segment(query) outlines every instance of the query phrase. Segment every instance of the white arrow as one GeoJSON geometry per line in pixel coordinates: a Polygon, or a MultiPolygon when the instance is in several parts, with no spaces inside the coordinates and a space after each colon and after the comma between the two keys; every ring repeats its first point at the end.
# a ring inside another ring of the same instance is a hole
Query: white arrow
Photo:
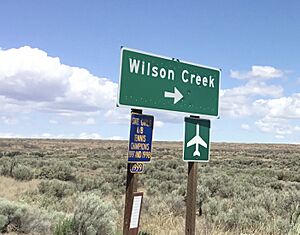
{"type": "Polygon", "coordinates": [[[175,87],[174,88],[174,93],[165,91],[164,96],[164,97],[169,98],[173,98],[174,100],[174,104],[175,104],[180,101],[183,97],[183,96],[179,90],[175,87]]]}

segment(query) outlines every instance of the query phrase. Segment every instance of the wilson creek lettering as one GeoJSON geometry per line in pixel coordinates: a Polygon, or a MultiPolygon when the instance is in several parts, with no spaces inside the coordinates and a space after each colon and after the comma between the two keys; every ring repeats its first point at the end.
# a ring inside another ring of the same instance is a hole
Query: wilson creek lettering
{"type": "MultiPolygon", "coordinates": [[[[175,70],[168,68],[160,67],[149,62],[137,59],[128,58],[129,60],[129,69],[130,73],[139,74],[144,76],[141,77],[147,77],[150,79],[165,79],[171,81],[175,81],[175,77],[176,79],[177,77],[175,73],[175,70]]],[[[211,89],[215,88],[215,79],[212,75],[206,76],[201,76],[197,73],[193,73],[186,69],[182,69],[180,73],[180,78],[183,83],[195,85],[195,86],[211,88],[211,89]]]]}

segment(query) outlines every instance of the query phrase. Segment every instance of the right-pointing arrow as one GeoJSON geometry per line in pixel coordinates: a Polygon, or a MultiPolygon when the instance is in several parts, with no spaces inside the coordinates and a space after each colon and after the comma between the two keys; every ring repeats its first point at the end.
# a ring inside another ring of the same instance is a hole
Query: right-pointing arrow
{"type": "Polygon", "coordinates": [[[169,92],[165,91],[164,96],[164,97],[169,98],[173,98],[174,100],[173,104],[174,103],[175,104],[180,101],[183,97],[183,96],[179,90],[175,87],[174,88],[174,92],[169,92]]]}

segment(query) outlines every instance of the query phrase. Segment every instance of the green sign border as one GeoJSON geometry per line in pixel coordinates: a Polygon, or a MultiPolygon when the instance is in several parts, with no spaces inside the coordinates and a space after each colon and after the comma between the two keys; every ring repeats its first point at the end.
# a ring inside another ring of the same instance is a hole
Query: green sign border
{"type": "Polygon", "coordinates": [[[186,117],[184,118],[183,127],[184,130],[183,135],[183,153],[182,158],[184,162],[193,162],[208,163],[210,160],[211,142],[211,120],[207,120],[202,118],[186,117]],[[204,122],[206,126],[208,121],[209,129],[209,143],[207,143],[209,147],[208,152],[208,160],[186,160],[184,159],[185,153],[185,136],[186,132],[185,125],[187,121],[188,120],[194,123],[199,123],[204,122]]]}
{"type": "Polygon", "coordinates": [[[137,109],[141,109],[167,111],[190,115],[201,115],[201,117],[208,119],[219,119],[220,117],[220,101],[221,81],[221,74],[222,70],[219,68],[212,67],[186,61],[177,59],[174,60],[176,60],[180,62],[203,68],[205,68],[219,71],[219,79],[218,106],[218,115],[214,116],[212,115],[208,115],[200,113],[195,113],[166,109],[162,109],[153,107],[153,108],[137,106],[133,105],[128,105],[122,104],[120,103],[121,83],[122,67],[123,51],[126,50],[151,56],[173,61],[174,59],[174,58],[159,55],[152,53],[146,52],[139,50],[121,46],[121,56],[120,60],[119,77],[118,89],[117,98],[117,102],[116,106],[119,107],[127,107],[131,108],[133,107],[137,109]]]}

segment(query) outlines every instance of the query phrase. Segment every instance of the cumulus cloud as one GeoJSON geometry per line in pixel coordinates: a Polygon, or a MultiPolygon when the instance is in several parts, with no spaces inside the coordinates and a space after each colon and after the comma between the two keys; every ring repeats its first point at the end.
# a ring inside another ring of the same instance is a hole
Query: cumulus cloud
{"type": "Polygon", "coordinates": [[[56,120],[51,120],[53,119],[49,120],[49,123],[52,124],[58,124],[58,121],[56,120]]]}
{"type": "Polygon", "coordinates": [[[250,130],[250,126],[247,124],[243,124],[242,123],[241,128],[245,130],[250,130]]]}
{"type": "Polygon", "coordinates": [[[8,132],[9,133],[1,133],[0,131],[0,138],[25,138],[25,136],[12,133],[8,132]]]}
{"type": "Polygon", "coordinates": [[[259,66],[256,65],[252,66],[250,71],[240,71],[232,70],[230,71],[230,75],[232,78],[241,79],[239,80],[255,79],[259,79],[266,80],[274,78],[279,78],[283,76],[284,74],[284,72],[271,66],[259,66]]]}
{"type": "Polygon", "coordinates": [[[120,136],[112,136],[104,139],[113,140],[124,140],[126,139],[120,136]]]}
{"type": "Polygon", "coordinates": [[[75,125],[94,125],[96,124],[96,120],[93,118],[86,118],[88,119],[77,121],[72,121],[71,123],[75,125]]]}
{"type": "Polygon", "coordinates": [[[249,81],[249,82],[242,86],[236,87],[229,89],[224,90],[225,96],[227,92],[231,94],[228,95],[235,96],[263,96],[278,97],[282,96],[283,92],[283,88],[280,86],[266,84],[265,82],[249,81]]]}
{"type": "Polygon", "coordinates": [[[253,100],[257,97],[278,97],[282,96],[283,92],[283,88],[281,86],[269,85],[264,82],[253,81],[249,81],[244,85],[228,89],[223,90],[220,92],[221,108],[221,115],[224,115],[232,117],[240,117],[249,116],[253,114],[252,104],[253,100]]]}
{"type": "MultiPolygon", "coordinates": [[[[231,77],[243,80],[247,80],[245,84],[234,88],[226,89],[221,91],[221,115],[237,118],[248,116],[251,116],[257,120],[254,123],[258,130],[265,133],[273,134],[274,138],[283,139],[288,136],[292,136],[297,132],[299,126],[294,124],[292,120],[300,119],[300,92],[289,96],[284,96],[282,87],[280,86],[267,83],[266,80],[274,78],[279,78],[284,76],[284,72],[271,66],[252,66],[251,71],[244,72],[236,71],[231,71],[231,77]]],[[[246,124],[242,124],[241,128],[246,130],[250,127],[246,124]]]]}
{"type": "MultiPolygon", "coordinates": [[[[117,84],[108,79],[95,76],[85,69],[62,64],[58,57],[51,56],[42,50],[26,46],[15,49],[0,49],[0,100],[1,114],[0,121],[4,124],[16,124],[17,120],[13,118],[15,113],[41,112],[58,114],[71,120],[71,124],[90,125],[96,124],[96,117],[102,116],[107,122],[128,125],[130,118],[130,109],[119,109],[115,107],[117,92],[117,84]]],[[[232,117],[256,116],[255,126],[261,131],[283,137],[299,132],[300,126],[290,124],[287,119],[300,119],[300,93],[285,97],[283,95],[283,87],[266,83],[268,79],[284,77],[285,72],[270,66],[252,66],[250,71],[240,71],[232,70],[229,76],[245,81],[243,85],[220,91],[221,101],[221,115],[232,117]]],[[[144,113],[152,113],[155,117],[155,127],[163,127],[165,123],[182,123],[184,119],[184,114],[157,111],[144,109],[144,113]]],[[[96,139],[102,138],[100,134],[84,132],[78,135],[54,135],[47,133],[31,136],[35,138],[73,138],[96,139]]],[[[0,133],[0,137],[20,137],[20,135],[9,133],[0,133]]],[[[240,128],[249,129],[248,124],[243,124],[240,128]]],[[[57,124],[55,118],[48,123],[57,124]]],[[[113,137],[113,139],[119,139],[118,135],[113,137]]]]}
{"type": "Polygon", "coordinates": [[[33,110],[60,113],[85,112],[93,112],[102,109],[108,109],[116,102],[116,96],[117,84],[105,78],[100,78],[93,75],[85,69],[62,64],[58,57],[52,57],[42,50],[26,46],[16,49],[0,50],[0,103],[5,111],[13,112],[22,110],[28,112],[33,110]]]}
{"type": "MultiPolygon", "coordinates": [[[[83,132],[78,135],[74,134],[57,134],[45,133],[28,135],[24,136],[24,135],[7,132],[9,133],[0,133],[0,138],[21,138],[40,139],[103,139],[103,138],[99,133],[95,133],[83,132]]],[[[108,139],[116,140],[119,139],[123,139],[120,137],[115,136],[113,137],[105,138],[108,139]]]]}
{"type": "Polygon", "coordinates": [[[253,104],[253,109],[263,117],[254,123],[261,132],[274,133],[276,138],[284,138],[285,136],[292,135],[298,132],[300,128],[299,125],[292,124],[291,121],[300,119],[300,93],[297,93],[290,96],[273,99],[262,99],[256,100],[253,104]]]}
{"type": "Polygon", "coordinates": [[[18,123],[18,120],[16,118],[8,116],[2,116],[1,119],[4,124],[9,125],[13,125],[18,123]]]}
{"type": "Polygon", "coordinates": [[[78,138],[81,139],[101,139],[101,135],[97,133],[88,133],[84,132],[80,134],[78,138]]]}
{"type": "Polygon", "coordinates": [[[129,124],[130,122],[130,111],[127,109],[120,109],[114,108],[105,112],[104,116],[106,120],[107,121],[111,123],[118,124],[129,124]]]}
{"type": "Polygon", "coordinates": [[[300,93],[297,93],[287,97],[283,97],[275,99],[262,99],[256,100],[253,104],[254,108],[259,111],[259,112],[274,118],[295,119],[300,119],[300,93]]]}
{"type": "Polygon", "coordinates": [[[164,126],[164,122],[160,121],[155,121],[154,123],[154,127],[157,128],[163,127],[164,126]]]}
{"type": "Polygon", "coordinates": [[[275,118],[267,116],[265,116],[265,117],[255,122],[256,127],[257,126],[260,131],[277,135],[284,136],[292,134],[295,130],[296,130],[294,126],[290,125],[285,119],[275,118]]]}

